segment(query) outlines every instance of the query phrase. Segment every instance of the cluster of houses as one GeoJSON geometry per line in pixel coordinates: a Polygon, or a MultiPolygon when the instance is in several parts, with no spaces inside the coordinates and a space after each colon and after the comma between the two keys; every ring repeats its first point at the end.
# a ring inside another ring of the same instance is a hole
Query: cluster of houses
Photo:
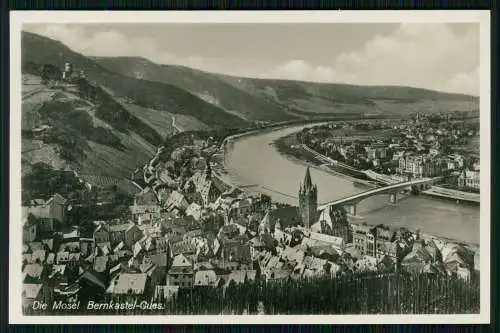
{"type": "MultiPolygon", "coordinates": [[[[461,245],[439,244],[432,240],[423,240],[417,235],[406,230],[393,230],[383,226],[350,225],[343,210],[335,209],[312,216],[308,214],[306,224],[301,210],[310,208],[287,206],[274,203],[265,195],[249,193],[230,187],[219,180],[212,170],[210,160],[206,152],[214,149],[206,141],[193,146],[189,155],[184,153],[185,146],[171,153],[169,161],[159,161],[158,154],[143,168],[147,186],[135,198],[129,215],[110,220],[95,221],[92,235],[83,235],[79,228],[69,225],[65,213],[69,204],[62,196],[55,194],[48,200],[35,200],[23,209],[23,298],[25,307],[30,308],[34,301],[63,300],[67,302],[89,299],[122,300],[126,298],[161,302],[174,299],[182,289],[201,288],[227,288],[232,282],[237,284],[255,280],[277,281],[287,279],[300,279],[380,270],[387,271],[404,270],[434,274],[457,274],[466,278],[474,268],[474,255],[461,245]]],[[[315,196],[307,197],[311,181],[306,179],[304,190],[308,205],[316,205],[315,196]]]]}
{"type": "MultiPolygon", "coordinates": [[[[474,156],[465,156],[457,152],[450,152],[450,147],[454,145],[461,146],[466,138],[477,136],[477,132],[466,127],[462,128],[460,123],[444,125],[436,125],[421,122],[418,117],[414,122],[401,125],[392,125],[388,123],[384,125],[386,129],[390,129],[400,132],[397,136],[383,140],[377,139],[355,142],[339,140],[335,138],[321,137],[314,135],[305,135],[308,139],[306,143],[313,149],[328,156],[338,156],[362,169],[372,169],[386,174],[404,176],[408,178],[417,178],[456,174],[458,187],[466,187],[479,189],[479,164],[477,159],[472,167],[466,165],[466,160],[474,160],[474,156]]],[[[342,124],[330,124],[326,132],[337,129],[343,129],[342,124]]],[[[306,130],[308,134],[317,134],[318,129],[311,128],[306,130]]]]}

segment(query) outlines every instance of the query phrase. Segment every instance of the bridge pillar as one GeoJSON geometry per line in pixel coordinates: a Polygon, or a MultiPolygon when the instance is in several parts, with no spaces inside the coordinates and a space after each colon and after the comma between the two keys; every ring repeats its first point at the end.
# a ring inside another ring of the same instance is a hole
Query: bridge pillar
{"type": "Polygon", "coordinates": [[[357,215],[356,214],[356,204],[352,204],[350,205],[349,206],[349,214],[353,216],[357,215]]]}
{"type": "Polygon", "coordinates": [[[391,193],[390,196],[390,202],[391,204],[395,204],[397,200],[396,201],[397,197],[397,192],[393,192],[395,193],[391,193]]]}

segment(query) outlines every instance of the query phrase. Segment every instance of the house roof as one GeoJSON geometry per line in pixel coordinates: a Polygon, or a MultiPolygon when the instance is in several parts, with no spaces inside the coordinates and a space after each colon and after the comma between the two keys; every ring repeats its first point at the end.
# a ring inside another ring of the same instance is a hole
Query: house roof
{"type": "Polygon", "coordinates": [[[328,258],[332,259],[336,259],[339,257],[339,253],[333,248],[330,246],[324,246],[318,245],[320,246],[314,246],[309,248],[310,253],[314,256],[318,258],[326,259],[328,258]]]}
{"type": "Polygon", "coordinates": [[[243,244],[239,244],[234,246],[226,247],[224,249],[224,256],[226,260],[242,263],[248,264],[252,262],[251,252],[250,245],[247,243],[243,244]]]}
{"type": "Polygon", "coordinates": [[[38,296],[43,285],[41,284],[23,284],[22,289],[23,296],[28,299],[36,299],[38,296]]]}
{"type": "Polygon", "coordinates": [[[256,276],[256,271],[254,270],[235,270],[230,273],[227,279],[225,286],[228,286],[231,281],[233,281],[237,284],[239,284],[244,283],[245,279],[245,277],[249,280],[255,280],[256,276]]]}
{"type": "Polygon", "coordinates": [[[302,263],[305,257],[305,252],[300,249],[294,248],[287,246],[281,253],[281,257],[287,260],[288,261],[294,261],[298,264],[302,263]]]}
{"type": "Polygon", "coordinates": [[[266,272],[266,276],[268,279],[279,280],[287,279],[291,275],[292,271],[293,270],[287,269],[272,269],[266,272]]]}
{"type": "Polygon", "coordinates": [[[342,247],[344,246],[344,242],[343,238],[314,232],[310,232],[309,238],[315,241],[317,241],[330,244],[337,247],[342,247]]]}
{"type": "Polygon", "coordinates": [[[158,285],[155,289],[154,298],[159,299],[162,295],[164,299],[169,299],[178,294],[179,290],[179,286],[162,285],[158,285]]]}
{"type": "Polygon", "coordinates": [[[276,222],[280,222],[282,229],[299,224],[301,223],[300,213],[298,207],[291,206],[289,207],[281,207],[276,209],[269,212],[269,216],[271,225],[271,229],[273,229],[276,222]]]}
{"type": "Polygon", "coordinates": [[[154,264],[160,267],[166,267],[168,263],[168,254],[165,252],[161,253],[157,253],[151,254],[146,255],[144,259],[149,261],[154,264]]]}
{"type": "Polygon", "coordinates": [[[218,279],[217,275],[216,274],[213,270],[199,270],[201,271],[197,271],[194,278],[194,282],[195,286],[213,286],[217,283],[218,279]]]}
{"type": "Polygon", "coordinates": [[[38,259],[40,263],[43,263],[45,261],[46,255],[46,251],[44,250],[38,249],[40,250],[36,250],[32,251],[31,256],[31,262],[35,263],[38,259]]]}
{"type": "Polygon", "coordinates": [[[186,215],[191,216],[196,220],[199,220],[201,216],[201,211],[202,207],[198,204],[194,202],[190,204],[186,210],[186,215]]]}
{"type": "Polygon", "coordinates": [[[374,257],[365,255],[359,259],[354,263],[354,267],[359,271],[366,271],[368,270],[373,271],[377,269],[377,259],[374,257]]]}
{"type": "Polygon", "coordinates": [[[182,194],[177,191],[173,191],[169,196],[165,202],[164,207],[169,210],[176,208],[186,208],[187,204],[186,200],[183,194],[182,194]]]}
{"type": "Polygon", "coordinates": [[[79,276],[78,281],[82,279],[83,279],[87,280],[100,287],[103,289],[106,289],[106,284],[105,286],[104,280],[101,274],[90,269],[87,269],[79,276]]]}
{"type": "Polygon", "coordinates": [[[30,202],[30,206],[42,205],[46,205],[46,201],[43,199],[32,199],[30,202]]]}
{"type": "Polygon", "coordinates": [[[188,259],[182,254],[178,254],[180,255],[175,256],[172,263],[172,267],[192,267],[192,262],[188,259]]]}
{"type": "Polygon", "coordinates": [[[67,265],[52,265],[52,270],[50,275],[49,278],[53,278],[56,275],[62,275],[65,273],[67,265]]]}
{"type": "Polygon", "coordinates": [[[78,228],[74,228],[68,232],[64,233],[63,234],[63,239],[75,238],[79,238],[80,236],[80,230],[78,228]]]}
{"type": "Polygon", "coordinates": [[[315,271],[323,271],[324,267],[327,262],[327,260],[318,258],[311,256],[306,256],[303,261],[303,266],[307,268],[308,269],[315,271]]]}
{"type": "Polygon", "coordinates": [[[148,187],[141,192],[135,196],[135,203],[138,205],[154,205],[158,203],[157,197],[152,188],[148,187]]]}
{"type": "Polygon", "coordinates": [[[143,294],[146,286],[147,278],[147,274],[143,273],[121,273],[112,281],[107,291],[107,292],[115,294],[128,294],[130,290],[134,294],[143,294]]]}
{"type": "Polygon", "coordinates": [[[196,251],[196,246],[189,241],[191,240],[184,240],[170,245],[172,254],[174,256],[191,253],[195,253],[196,251]]]}
{"type": "Polygon", "coordinates": [[[30,250],[33,251],[37,250],[41,250],[45,248],[43,243],[41,242],[32,242],[27,244],[30,246],[30,250]]]}
{"type": "Polygon", "coordinates": [[[48,264],[53,264],[55,259],[55,253],[50,253],[47,255],[46,262],[48,264]]]}
{"type": "Polygon", "coordinates": [[[56,192],[47,202],[47,204],[53,201],[55,202],[53,203],[64,205],[68,202],[67,201],[64,197],[57,193],[56,192]]]}
{"type": "Polygon", "coordinates": [[[426,249],[422,247],[417,247],[419,248],[415,248],[408,254],[403,258],[402,263],[413,262],[417,261],[420,262],[427,262],[432,260],[433,258],[432,257],[426,249]]]}
{"type": "Polygon", "coordinates": [[[135,224],[131,223],[128,222],[126,223],[112,224],[108,225],[108,230],[111,232],[125,232],[135,224]]]}
{"type": "Polygon", "coordinates": [[[35,264],[37,263],[33,264],[29,264],[24,267],[23,272],[24,275],[27,275],[34,278],[40,278],[42,273],[44,269],[44,266],[40,264],[35,264]]]}
{"type": "Polygon", "coordinates": [[[453,246],[444,259],[444,263],[450,262],[455,260],[459,260],[463,262],[463,263],[467,265],[471,265],[474,261],[474,256],[473,252],[458,244],[453,246]]]}
{"type": "Polygon", "coordinates": [[[70,252],[69,252],[63,251],[65,252],[57,252],[56,257],[56,262],[58,263],[62,262],[69,261],[70,256],[70,252]]]}
{"type": "Polygon", "coordinates": [[[98,256],[94,258],[94,263],[93,267],[96,272],[103,272],[106,270],[108,261],[109,260],[108,256],[98,256]]]}
{"type": "Polygon", "coordinates": [[[378,265],[387,268],[391,268],[393,267],[395,263],[388,255],[383,255],[378,261],[378,265]]]}
{"type": "Polygon", "coordinates": [[[36,216],[29,212],[27,212],[27,214],[28,215],[22,214],[26,216],[23,217],[23,227],[25,227],[26,228],[34,225],[37,224],[37,220],[36,216]]]}

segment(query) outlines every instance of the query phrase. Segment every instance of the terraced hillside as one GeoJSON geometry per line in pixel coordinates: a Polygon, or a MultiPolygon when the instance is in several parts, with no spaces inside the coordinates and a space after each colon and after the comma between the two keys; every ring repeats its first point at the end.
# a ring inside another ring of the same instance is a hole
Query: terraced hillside
{"type": "MultiPolygon", "coordinates": [[[[24,98],[22,105],[22,126],[23,130],[22,151],[22,161],[23,173],[29,171],[31,165],[41,162],[51,165],[54,169],[73,170],[90,174],[126,177],[139,165],[150,158],[154,154],[156,145],[161,144],[162,140],[159,136],[155,144],[147,140],[148,135],[140,135],[134,129],[118,130],[108,122],[96,116],[96,110],[98,106],[63,87],[50,87],[40,84],[36,92],[24,98]],[[41,135],[34,136],[33,129],[46,127],[41,135]]],[[[153,141],[154,135],[149,140],[153,141]]]]}

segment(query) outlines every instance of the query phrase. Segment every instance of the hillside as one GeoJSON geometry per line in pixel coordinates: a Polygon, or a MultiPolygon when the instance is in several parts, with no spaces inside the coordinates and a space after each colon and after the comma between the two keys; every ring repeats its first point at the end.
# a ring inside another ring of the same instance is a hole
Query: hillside
{"type": "Polygon", "coordinates": [[[156,64],[143,58],[125,57],[112,58],[104,57],[92,57],[98,64],[111,71],[130,77],[138,78],[173,85],[192,93],[204,100],[223,109],[229,113],[250,121],[278,121],[291,120],[298,117],[286,113],[285,108],[271,100],[253,96],[241,90],[236,88],[222,80],[216,75],[201,71],[181,66],[173,66],[156,64]]]}
{"type": "Polygon", "coordinates": [[[222,109],[188,92],[173,85],[127,77],[110,71],[104,68],[91,59],[73,51],[60,42],[28,32],[22,32],[22,55],[23,73],[36,74],[37,69],[43,64],[50,64],[62,69],[65,62],[71,62],[76,70],[84,70],[90,82],[112,91],[115,97],[126,98],[134,104],[144,107],[192,117],[211,127],[245,127],[250,124],[239,117],[226,112],[222,109]]]}
{"type": "MultiPolygon", "coordinates": [[[[99,117],[99,111],[102,107],[85,98],[82,98],[65,86],[56,86],[50,87],[41,83],[40,77],[23,75],[27,79],[23,85],[25,91],[32,92],[23,98],[22,107],[22,160],[23,174],[29,171],[31,166],[39,162],[45,163],[56,169],[69,170],[75,170],[80,173],[121,177],[128,177],[135,168],[151,157],[162,140],[154,131],[139,134],[141,127],[130,126],[124,129],[116,128],[109,122],[99,117]],[[41,135],[34,135],[33,129],[45,127],[41,135]]],[[[110,101],[109,109],[118,109],[110,101]]],[[[147,129],[146,124],[140,123],[143,129],[147,129]]],[[[132,124],[134,118],[129,118],[132,124]]]]}
{"type": "Polygon", "coordinates": [[[478,97],[438,92],[424,89],[392,86],[363,86],[266,79],[255,79],[215,74],[180,66],[160,65],[143,58],[125,57],[112,58],[104,57],[92,57],[97,63],[111,71],[131,77],[171,84],[196,94],[227,111],[232,110],[245,119],[280,121],[298,118],[310,118],[318,115],[339,114],[397,114],[406,115],[419,111],[440,112],[467,111],[478,109],[478,97]]]}
{"type": "Polygon", "coordinates": [[[317,115],[353,113],[370,114],[385,114],[408,115],[417,112],[447,112],[479,110],[479,99],[473,96],[445,93],[416,88],[393,86],[362,86],[281,80],[242,78],[220,75],[221,79],[236,88],[263,99],[271,99],[277,103],[286,107],[295,114],[307,117],[313,117],[317,115]]]}

